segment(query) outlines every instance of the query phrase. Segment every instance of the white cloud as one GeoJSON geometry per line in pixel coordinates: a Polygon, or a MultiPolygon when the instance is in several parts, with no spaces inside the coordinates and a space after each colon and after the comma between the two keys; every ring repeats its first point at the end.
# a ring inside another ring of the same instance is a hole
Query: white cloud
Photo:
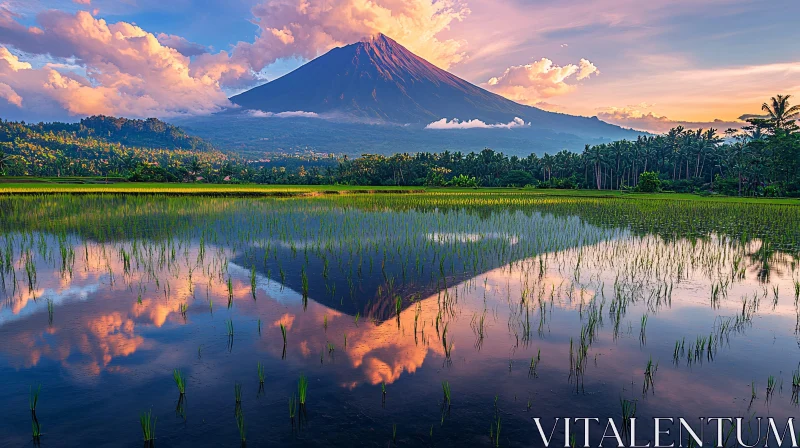
{"type": "Polygon", "coordinates": [[[477,119],[462,121],[455,119],[449,121],[445,118],[431,123],[426,126],[425,129],[434,129],[438,130],[447,129],[489,129],[498,128],[509,129],[523,127],[529,127],[531,123],[525,123],[520,117],[515,117],[511,122],[507,123],[489,124],[477,119]]]}
{"type": "Polygon", "coordinates": [[[599,73],[598,69],[593,63],[586,59],[581,59],[578,64],[568,64],[564,66],[555,65],[551,59],[543,58],[530,64],[509,67],[499,76],[490,78],[483,86],[488,89],[515,101],[526,104],[533,105],[543,99],[566,94],[574,91],[577,85],[568,83],[571,78],[581,81],[599,73]]]}
{"type": "Polygon", "coordinates": [[[313,118],[320,118],[319,114],[314,112],[298,111],[287,111],[275,113],[271,112],[266,112],[258,110],[251,110],[247,111],[250,116],[258,118],[270,118],[274,117],[281,118],[294,118],[298,117],[313,118]]]}

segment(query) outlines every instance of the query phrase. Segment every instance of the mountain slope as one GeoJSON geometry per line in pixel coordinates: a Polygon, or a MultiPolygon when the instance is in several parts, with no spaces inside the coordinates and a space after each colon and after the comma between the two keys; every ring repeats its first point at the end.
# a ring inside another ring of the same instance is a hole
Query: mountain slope
{"type": "Polygon", "coordinates": [[[594,118],[579,117],[549,112],[516,103],[472,84],[424,60],[386,36],[381,34],[367,40],[334,49],[284,76],[231,98],[231,101],[243,108],[276,113],[297,110],[394,123],[424,125],[443,118],[466,120],[477,119],[490,123],[506,123],[518,117],[530,122],[532,127],[594,137],[619,138],[632,133],[594,118]]]}

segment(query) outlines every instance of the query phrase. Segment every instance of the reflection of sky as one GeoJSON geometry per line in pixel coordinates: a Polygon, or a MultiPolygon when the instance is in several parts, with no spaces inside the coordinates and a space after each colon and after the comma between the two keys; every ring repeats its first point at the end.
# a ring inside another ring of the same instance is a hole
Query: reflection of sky
{"type": "MultiPolygon", "coordinates": [[[[118,394],[126,395],[134,385],[155,381],[178,366],[190,366],[197,396],[210,392],[212,387],[229,388],[229,371],[253,370],[256,360],[280,360],[284,349],[279,324],[287,326],[286,360],[272,376],[296,376],[298,370],[323,375],[333,384],[327,392],[359,394],[380,383],[400,388],[408,381],[437,385],[444,375],[465,394],[492,393],[536,397],[540,415],[556,415],[570,405],[588,415],[598,409],[616,416],[619,395],[640,399],[641,416],[662,412],[673,415],[746,409],[752,380],[760,392],[754,411],[767,412],[763,397],[766,378],[772,374],[784,380],[784,389],[767,408],[773,416],[792,412],[787,396],[795,361],[784,354],[796,352],[793,282],[798,270],[787,259],[769,285],[760,284],[754,271],[744,268],[744,279],[732,279],[717,308],[710,307],[711,285],[731,278],[731,262],[741,250],[713,239],[693,244],[684,240],[667,243],[656,237],[637,238],[622,235],[614,239],[534,256],[497,267],[450,286],[445,293],[428,295],[404,308],[398,317],[381,321],[359,320],[317,302],[312,295],[304,311],[300,293],[256,273],[256,298],[251,297],[250,270],[228,260],[230,249],[207,245],[205,261],[199,264],[197,243],[181,251],[174,263],[133,262],[131,272],[125,274],[117,246],[86,242],[88,257],[76,256],[72,276],[60,274],[59,261],[37,259],[38,279],[35,303],[24,285],[0,304],[0,378],[21,382],[24,375],[56,368],[64,373],[62,381],[90,388],[123,377],[132,384],[119,387],[118,394]],[[711,361],[671,364],[673,343],[685,337],[688,343],[713,331],[718,316],[734,316],[741,312],[742,298],[755,296],[762,297],[755,320],[740,333],[732,333],[711,361]],[[570,338],[578,339],[589,309],[604,302],[602,325],[590,352],[584,385],[595,398],[576,396],[568,379],[570,338]],[[609,310],[617,288],[632,299],[615,341],[609,310]],[[641,397],[643,369],[650,356],[659,363],[655,395],[641,397]],[[649,312],[645,304],[667,282],[672,287],[671,302],[649,312]],[[526,378],[529,361],[541,348],[542,358],[535,380],[526,378]],[[237,331],[229,354],[226,349],[225,323],[231,318],[237,331]],[[639,318],[648,313],[646,344],[639,344],[639,318]],[[453,350],[450,363],[446,362],[442,336],[444,324],[453,350]],[[480,342],[473,322],[485,315],[485,338],[480,342]],[[48,325],[46,297],[55,303],[53,325],[48,325]],[[523,337],[526,315],[532,324],[530,339],[523,337]],[[228,278],[232,289],[232,308],[227,310],[228,278]],[[773,309],[773,286],[780,291],[779,301],[773,309]],[[185,319],[181,312],[181,304],[189,305],[185,319]],[[479,384],[492,384],[492,391],[482,390],[479,384]],[[525,296],[528,312],[519,304],[525,296]]],[[[452,242],[484,233],[450,233],[452,242]]],[[[25,271],[16,272],[20,285],[25,271]]]]}

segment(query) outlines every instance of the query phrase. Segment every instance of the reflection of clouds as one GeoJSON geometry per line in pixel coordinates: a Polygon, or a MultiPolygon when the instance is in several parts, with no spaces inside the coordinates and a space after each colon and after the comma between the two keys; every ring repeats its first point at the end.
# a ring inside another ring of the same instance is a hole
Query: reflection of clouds
{"type": "Polygon", "coordinates": [[[9,307],[0,308],[0,327],[9,322],[24,318],[33,314],[47,311],[47,299],[52,300],[54,305],[62,305],[71,301],[84,301],[92,294],[98,291],[100,284],[96,283],[85,285],[73,285],[65,279],[57,289],[38,289],[32,293],[26,292],[13,301],[9,307]]]}
{"type": "Polygon", "coordinates": [[[286,313],[277,320],[271,325],[276,328],[280,327],[282,325],[285,327],[287,331],[291,329],[296,317],[295,315],[286,313]]]}
{"type": "MultiPolygon", "coordinates": [[[[171,322],[182,323],[181,305],[202,302],[207,310],[206,297],[224,307],[228,296],[227,277],[224,273],[224,253],[196,267],[197,247],[173,263],[161,265],[152,271],[143,266],[153,265],[153,260],[132,259],[130,271],[126,273],[119,252],[120,247],[131,253],[130,246],[123,244],[108,245],[86,242],[80,256],[73,261],[72,275],[64,275],[60,270],[60,260],[37,260],[37,289],[32,293],[18,285],[14,296],[0,303],[0,327],[6,327],[13,336],[0,349],[8,355],[14,365],[31,369],[46,358],[58,362],[77,380],[84,381],[103,372],[125,372],[126,368],[114,364],[116,359],[130,356],[140,350],[152,348],[156,342],[138,334],[146,327],[160,328],[171,322]],[[53,326],[47,326],[48,298],[55,306],[53,326]]],[[[234,302],[246,303],[252,302],[248,272],[234,266],[230,273],[234,302]]],[[[258,288],[291,302],[296,293],[272,281],[261,279],[258,288]]],[[[19,270],[16,275],[21,286],[22,276],[19,270]]],[[[14,267],[24,266],[15,259],[14,267]]],[[[10,295],[11,287],[4,292],[10,295]]]]}
{"type": "Polygon", "coordinates": [[[486,233],[470,233],[466,232],[452,233],[441,233],[435,232],[426,234],[425,237],[430,241],[436,242],[441,244],[458,242],[459,243],[473,243],[481,241],[485,239],[506,239],[511,245],[518,244],[519,238],[515,235],[494,232],[486,233]]]}
{"type": "Polygon", "coordinates": [[[93,350],[92,344],[85,340],[86,344],[80,348],[85,353],[96,349],[100,355],[101,365],[95,364],[96,374],[100,374],[100,367],[107,367],[114,357],[129,356],[145,343],[143,337],[134,335],[134,321],[117,312],[100,316],[91,321],[87,325],[90,331],[96,340],[93,350]]]}

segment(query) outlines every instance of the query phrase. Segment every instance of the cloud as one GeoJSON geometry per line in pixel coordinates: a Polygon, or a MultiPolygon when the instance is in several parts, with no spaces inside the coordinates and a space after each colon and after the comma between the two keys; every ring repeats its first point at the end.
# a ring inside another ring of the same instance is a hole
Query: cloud
{"type": "Polygon", "coordinates": [[[526,123],[520,118],[516,117],[509,123],[488,124],[480,120],[476,119],[464,121],[459,121],[457,118],[450,121],[444,118],[440,120],[431,123],[426,126],[425,129],[434,129],[438,130],[447,129],[487,129],[500,128],[509,129],[521,127],[529,127],[531,123],[526,123]]]}
{"type": "Polygon", "coordinates": [[[564,66],[555,65],[551,59],[543,58],[530,64],[509,67],[500,76],[489,79],[483,86],[492,91],[517,102],[533,105],[543,99],[566,94],[575,90],[576,85],[567,82],[573,78],[578,81],[587,79],[592,75],[599,75],[599,70],[593,63],[586,59],[581,59],[578,64],[568,64],[564,66]]]}
{"type": "Polygon", "coordinates": [[[269,117],[286,118],[302,117],[311,118],[320,118],[319,114],[314,112],[298,111],[288,111],[275,113],[271,112],[266,112],[258,110],[251,110],[247,112],[250,116],[260,118],[271,118],[269,117]]]}
{"type": "Polygon", "coordinates": [[[190,57],[208,53],[208,48],[198,43],[192,42],[181,36],[160,33],[157,37],[158,41],[164,46],[172,48],[176,50],[185,56],[190,57]]]}
{"type": "Polygon", "coordinates": [[[108,23],[84,11],[73,14],[49,10],[37,15],[38,27],[25,27],[8,14],[0,14],[0,42],[37,57],[44,56],[55,62],[66,60],[83,68],[83,73],[60,70],[57,64],[47,64],[37,68],[22,60],[0,45],[0,80],[21,97],[28,108],[60,109],[71,115],[106,114],[144,117],[157,116],[162,117],[213,113],[231,105],[222,89],[228,83],[235,84],[254,79],[248,65],[231,60],[225,52],[198,55],[194,61],[172,47],[164,45],[155,35],[127,22],[108,23]]]}
{"type": "Polygon", "coordinates": [[[687,129],[713,128],[724,130],[730,128],[739,129],[743,124],[747,124],[742,121],[727,121],[719,119],[704,122],[698,121],[688,121],[674,120],[664,116],[659,116],[650,111],[645,110],[650,106],[644,103],[636,106],[618,107],[610,107],[601,109],[597,114],[598,118],[606,122],[633,129],[658,133],[664,133],[677,126],[681,126],[687,129]]]}
{"type": "Polygon", "coordinates": [[[22,107],[22,97],[13,89],[8,85],[4,83],[0,83],[0,98],[4,99],[8,102],[18,107],[22,107]]]}
{"type": "Polygon", "coordinates": [[[252,8],[253,21],[259,28],[259,33],[254,42],[238,42],[233,51],[233,59],[244,58],[257,72],[279,59],[295,56],[311,59],[334,47],[345,45],[378,33],[384,33],[420,56],[445,69],[465,58],[462,41],[451,39],[440,40],[436,35],[450,28],[451,23],[463,20],[471,11],[457,0],[268,0],[252,8]]]}

